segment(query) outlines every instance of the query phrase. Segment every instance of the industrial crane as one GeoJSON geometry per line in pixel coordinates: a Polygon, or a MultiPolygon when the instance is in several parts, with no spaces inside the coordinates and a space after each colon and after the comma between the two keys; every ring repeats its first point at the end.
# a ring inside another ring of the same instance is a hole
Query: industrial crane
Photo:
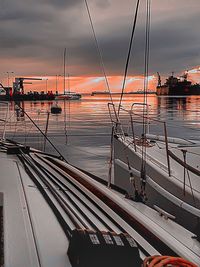
{"type": "MultiPolygon", "coordinates": [[[[34,78],[22,77],[18,77],[20,78],[15,78],[15,82],[13,84],[13,94],[24,94],[24,84],[25,84],[24,80],[44,80],[41,78],[34,78]]],[[[28,84],[30,84],[29,82],[28,84]]]]}

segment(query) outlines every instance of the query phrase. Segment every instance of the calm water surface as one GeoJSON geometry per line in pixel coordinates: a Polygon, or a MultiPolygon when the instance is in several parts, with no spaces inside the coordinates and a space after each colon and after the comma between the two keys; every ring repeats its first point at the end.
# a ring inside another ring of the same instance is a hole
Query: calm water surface
{"type": "MultiPolygon", "coordinates": [[[[108,170],[108,166],[110,150],[110,144],[111,124],[107,105],[110,101],[109,96],[83,96],[82,100],[74,101],[59,101],[58,103],[62,108],[62,113],[58,115],[50,114],[48,130],[48,136],[68,161],[73,164],[107,180],[108,170]]],[[[172,136],[194,139],[200,139],[199,133],[200,129],[200,97],[159,97],[152,95],[148,95],[148,103],[150,106],[150,112],[151,116],[162,120],[166,120],[168,124],[168,134],[172,136]]],[[[10,118],[11,122],[7,126],[7,136],[13,139],[33,146],[39,149],[43,149],[44,145],[44,139],[38,131],[23,113],[15,111],[15,104],[10,104],[10,118]]],[[[46,126],[47,114],[54,102],[25,102],[20,104],[39,127],[44,131],[46,126]]],[[[129,109],[133,102],[143,103],[143,96],[139,95],[126,95],[122,103],[124,108],[129,109]]],[[[129,122],[129,118],[125,112],[121,112],[121,118],[125,125],[129,122]]],[[[151,128],[154,133],[162,133],[161,127],[155,126],[151,128]]],[[[47,143],[46,148],[46,152],[55,152],[47,143]]],[[[113,96],[113,101],[117,104],[119,100],[119,96],[113,96]]],[[[142,128],[139,124],[136,128],[142,128]]],[[[142,108],[138,106],[136,110],[142,108]]]]}

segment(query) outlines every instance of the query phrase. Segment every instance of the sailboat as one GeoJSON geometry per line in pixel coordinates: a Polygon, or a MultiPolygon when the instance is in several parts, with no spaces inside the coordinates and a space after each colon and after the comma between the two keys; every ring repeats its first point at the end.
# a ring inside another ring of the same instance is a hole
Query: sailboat
{"type": "Polygon", "coordinates": [[[63,90],[63,94],[58,94],[56,97],[57,100],[61,99],[70,100],[77,100],[81,99],[82,95],[78,93],[74,92],[72,92],[70,91],[69,80],[69,73],[68,76],[68,86],[69,90],[67,90],[65,89],[66,69],[66,47],[64,50],[64,63],[63,80],[63,86],[64,86],[63,90]]]}
{"type": "MultiPolygon", "coordinates": [[[[165,124],[165,135],[157,135],[148,133],[144,136],[135,136],[134,131],[135,123],[134,125],[135,119],[133,111],[127,111],[131,118],[130,133],[124,130],[120,132],[117,130],[114,137],[114,155],[115,183],[133,194],[135,189],[130,182],[130,170],[137,181],[137,186],[140,187],[141,179],[141,166],[145,156],[146,172],[146,177],[145,181],[146,185],[146,191],[150,202],[151,200],[151,194],[147,192],[155,191],[158,195],[158,199],[163,198],[163,200],[159,204],[161,208],[171,212],[175,215],[178,214],[178,221],[182,220],[182,222],[189,221],[189,224],[197,224],[197,231],[199,231],[200,207],[200,180],[199,161],[200,157],[199,153],[200,149],[200,142],[196,141],[179,138],[168,137],[165,124]]],[[[138,124],[138,114],[136,114],[137,122],[138,124]]],[[[148,126],[152,120],[149,118],[148,126]]],[[[140,121],[142,124],[142,117],[140,121]]]]}
{"type": "Polygon", "coordinates": [[[167,133],[167,127],[166,122],[154,118],[149,115],[149,107],[147,100],[146,93],[148,89],[148,73],[149,39],[149,25],[147,25],[146,43],[145,74],[144,103],[133,103],[129,109],[124,109],[120,102],[118,109],[110,102],[109,107],[111,121],[113,125],[114,161],[114,176],[115,184],[127,190],[138,201],[146,202],[152,205],[156,205],[159,209],[172,214],[181,223],[189,229],[196,228],[196,233],[200,235],[200,172],[199,168],[200,154],[200,142],[192,140],[188,140],[180,138],[169,137],[167,133]],[[163,135],[152,134],[149,129],[155,123],[160,125],[162,129],[163,135]],[[124,125],[120,116],[122,113],[127,116],[129,123],[124,125]],[[141,125],[142,131],[140,134],[136,135],[136,126],[141,125]],[[138,113],[137,109],[142,111],[138,113]]]}

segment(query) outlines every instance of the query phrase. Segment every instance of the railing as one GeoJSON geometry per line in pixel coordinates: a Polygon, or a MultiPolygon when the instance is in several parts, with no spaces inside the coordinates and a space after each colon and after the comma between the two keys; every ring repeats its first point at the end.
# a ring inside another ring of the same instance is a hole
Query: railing
{"type": "Polygon", "coordinates": [[[23,107],[16,105],[10,109],[11,103],[5,102],[0,102],[0,140],[4,140],[8,139],[12,141],[17,142],[24,145],[33,147],[41,151],[45,151],[46,144],[47,142],[50,146],[47,148],[50,149],[50,153],[55,152],[59,155],[60,158],[66,161],[64,157],[57,148],[47,135],[49,119],[49,112],[40,110],[36,112],[31,112],[31,115],[25,111],[23,107]]]}
{"type": "Polygon", "coordinates": [[[5,140],[6,132],[6,126],[8,121],[9,111],[9,103],[7,102],[1,102],[0,100],[0,129],[1,139],[5,140]]]}
{"type": "Polygon", "coordinates": [[[114,128],[114,133],[117,134],[121,135],[123,139],[125,138],[124,131],[118,115],[114,104],[112,103],[108,103],[108,108],[111,122],[114,128]]]}
{"type": "MultiPolygon", "coordinates": [[[[187,150],[187,146],[200,146],[200,143],[195,143],[188,140],[178,138],[174,138],[168,137],[167,131],[167,127],[166,122],[158,119],[151,114],[150,115],[149,108],[150,106],[139,103],[133,103],[130,109],[123,108],[122,105],[120,108],[121,114],[120,118],[115,111],[115,106],[109,103],[109,105],[113,109],[109,108],[110,115],[112,124],[115,125],[115,133],[119,135],[119,133],[124,140],[126,136],[132,137],[133,143],[133,147],[136,152],[139,147],[137,144],[146,145],[147,139],[151,139],[160,141],[164,142],[166,152],[167,168],[165,169],[170,177],[172,174],[170,160],[172,160],[178,164],[178,165],[183,167],[183,193],[185,196],[186,188],[186,176],[188,176],[189,186],[193,200],[194,204],[196,203],[195,200],[194,189],[191,182],[190,173],[195,175],[200,176],[200,171],[189,164],[186,160],[186,153],[190,154],[194,154],[198,157],[200,157],[200,154],[194,153],[187,150]],[[178,149],[183,152],[183,160],[179,157],[174,154],[169,148],[169,142],[177,144],[180,146],[183,146],[178,149]],[[149,134],[150,130],[150,126],[154,124],[158,124],[162,126],[163,136],[159,135],[153,135],[149,134]],[[146,136],[140,136],[135,134],[135,128],[136,124],[140,124],[144,127],[146,127],[146,136]],[[127,129],[125,129],[124,125],[120,119],[124,115],[123,112],[128,115],[129,120],[128,122],[127,129]],[[135,111],[134,108],[138,106],[145,107],[147,108],[143,109],[142,108],[142,112],[135,111]],[[145,125],[142,124],[145,122],[145,125]],[[111,115],[111,111],[113,112],[111,115]]],[[[153,158],[149,158],[147,154],[147,158],[155,164],[156,164],[156,160],[153,158]]]]}
{"type": "MultiPolygon", "coordinates": [[[[131,129],[131,133],[133,140],[134,150],[137,151],[137,147],[136,145],[138,140],[142,140],[142,144],[146,143],[147,136],[144,136],[142,132],[141,136],[136,136],[135,129],[135,124],[139,124],[146,128],[145,132],[148,136],[150,129],[151,122],[152,123],[163,124],[164,139],[167,159],[168,173],[170,177],[171,175],[170,161],[169,154],[168,140],[166,122],[164,121],[158,120],[157,118],[151,117],[149,111],[150,105],[142,103],[133,103],[131,106],[130,110],[126,109],[121,106],[120,107],[120,111],[122,111],[129,115],[130,121],[128,122],[127,133],[129,132],[129,129],[131,129]],[[138,113],[134,111],[134,107],[138,107],[137,106],[142,107],[142,113],[138,113]]],[[[111,120],[112,124],[115,125],[115,133],[117,134],[121,134],[122,138],[124,139],[126,134],[122,124],[118,115],[117,114],[115,106],[113,103],[108,103],[108,107],[111,120]]]]}

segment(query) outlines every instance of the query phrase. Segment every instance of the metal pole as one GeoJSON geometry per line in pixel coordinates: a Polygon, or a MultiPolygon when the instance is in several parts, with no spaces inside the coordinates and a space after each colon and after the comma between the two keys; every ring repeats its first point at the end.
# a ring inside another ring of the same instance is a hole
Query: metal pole
{"type": "MultiPolygon", "coordinates": [[[[49,123],[49,117],[50,113],[48,111],[47,113],[47,118],[45,132],[45,136],[47,136],[48,127],[49,123]]],[[[46,138],[44,138],[44,152],[46,148],[46,138]]]]}
{"type": "Polygon", "coordinates": [[[47,95],[48,83],[47,85],[48,81],[48,77],[46,80],[46,93],[47,95]]]}
{"type": "Polygon", "coordinates": [[[8,70],[7,74],[8,78],[7,77],[8,81],[8,87],[10,87],[10,74],[14,74],[13,70],[12,72],[9,72],[8,70]]]}
{"type": "Polygon", "coordinates": [[[60,155],[61,159],[65,161],[66,163],[67,161],[64,157],[60,152],[51,141],[42,131],[32,119],[26,112],[24,109],[19,106],[18,106],[24,113],[30,120],[39,131],[47,140],[52,146],[59,155],[60,155]]]}
{"type": "Polygon", "coordinates": [[[167,158],[168,172],[169,176],[171,176],[170,162],[169,155],[168,141],[167,137],[167,133],[166,122],[164,122],[164,131],[165,137],[166,151],[167,158]]]}
{"type": "Polygon", "coordinates": [[[111,139],[110,154],[109,170],[108,177],[108,188],[110,188],[111,184],[112,170],[113,153],[113,143],[114,129],[114,124],[112,127],[111,139]]]}
{"type": "Polygon", "coordinates": [[[136,145],[135,133],[133,123],[132,113],[132,109],[130,114],[131,120],[131,126],[133,139],[135,152],[136,152],[136,148],[137,150],[136,145]]]}
{"type": "Polygon", "coordinates": [[[58,81],[58,75],[56,75],[56,91],[57,93],[58,81]]]}
{"type": "Polygon", "coordinates": [[[64,50],[64,64],[63,77],[64,78],[63,85],[64,88],[63,89],[64,92],[63,92],[65,95],[65,88],[66,90],[65,86],[65,82],[66,70],[66,47],[64,50]]]}
{"type": "Polygon", "coordinates": [[[9,110],[9,103],[7,103],[7,109],[5,121],[3,133],[2,138],[3,140],[7,139],[5,138],[6,132],[6,127],[7,121],[9,110]]]}
{"type": "Polygon", "coordinates": [[[7,77],[8,81],[8,88],[9,86],[9,72],[7,72],[8,79],[7,77]]]}

